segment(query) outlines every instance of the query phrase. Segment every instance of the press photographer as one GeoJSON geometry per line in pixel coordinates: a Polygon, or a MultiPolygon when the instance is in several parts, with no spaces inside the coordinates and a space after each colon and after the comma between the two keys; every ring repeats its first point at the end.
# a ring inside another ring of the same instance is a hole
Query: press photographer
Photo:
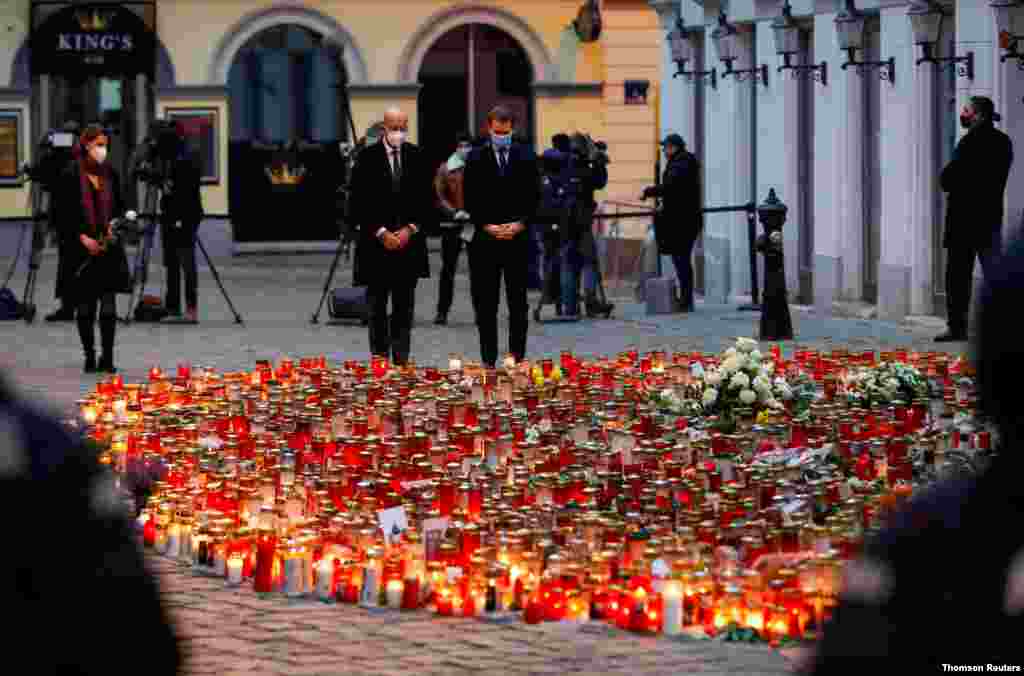
{"type": "Polygon", "coordinates": [[[194,324],[198,322],[196,243],[198,229],[204,215],[200,192],[201,172],[198,160],[188,149],[178,127],[171,122],[157,120],[154,124],[135,169],[136,178],[159,191],[159,213],[165,266],[167,270],[164,322],[194,324]],[[184,275],[186,313],[181,315],[181,298],[182,270],[184,275]]]}
{"type": "MultiPolygon", "coordinates": [[[[66,253],[69,237],[73,245],[77,237],[76,233],[67,234],[60,231],[52,214],[53,197],[63,174],[69,170],[76,157],[76,143],[80,126],[75,122],[66,122],[60,130],[51,131],[44,135],[39,145],[37,162],[33,165],[25,165],[22,173],[34,184],[34,189],[40,192],[39,198],[33,198],[33,233],[30,257],[30,270],[37,269],[40,256],[45,247],[47,231],[56,239],[58,251],[58,265],[55,295],[59,305],[56,311],[44,317],[49,322],[75,320],[74,299],[70,297],[73,290],[73,269],[69,275],[66,253]],[[50,194],[51,214],[42,209],[43,202],[41,193],[50,194]]],[[[26,306],[34,306],[34,299],[27,297],[23,299],[26,306]]]]}
{"type": "Polygon", "coordinates": [[[596,142],[588,135],[578,133],[572,135],[570,141],[570,156],[567,171],[568,200],[566,217],[561,228],[563,234],[561,256],[561,286],[563,311],[568,318],[578,316],[578,292],[581,273],[583,277],[584,296],[586,313],[590,318],[603,315],[607,318],[615,306],[607,302],[599,292],[598,254],[592,227],[594,213],[597,207],[593,194],[607,185],[609,160],[604,143],[596,142]]]}

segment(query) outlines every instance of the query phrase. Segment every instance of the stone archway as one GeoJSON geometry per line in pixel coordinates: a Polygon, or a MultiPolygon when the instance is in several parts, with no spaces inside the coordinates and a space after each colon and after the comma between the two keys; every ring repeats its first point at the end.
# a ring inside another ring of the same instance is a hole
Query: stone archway
{"type": "Polygon", "coordinates": [[[329,16],[302,5],[279,5],[271,8],[254,12],[246,16],[224,35],[216,47],[208,72],[208,81],[210,85],[226,86],[230,69],[237,53],[252,38],[269,28],[283,24],[290,24],[304,27],[324,37],[342,49],[343,60],[349,84],[362,84],[368,81],[368,67],[363,54],[351,33],[329,16]]]}
{"type": "Polygon", "coordinates": [[[483,24],[499,29],[516,40],[526,53],[533,67],[533,82],[538,83],[553,79],[557,68],[548,49],[532,27],[521,18],[503,9],[480,5],[459,5],[438,12],[428,18],[409,40],[400,57],[397,75],[398,82],[415,82],[427,53],[436,41],[453,29],[469,24],[483,24]]]}

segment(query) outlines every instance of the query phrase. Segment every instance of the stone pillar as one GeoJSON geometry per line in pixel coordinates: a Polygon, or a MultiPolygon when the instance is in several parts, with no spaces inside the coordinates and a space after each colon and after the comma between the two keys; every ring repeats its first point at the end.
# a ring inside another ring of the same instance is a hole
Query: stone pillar
{"type": "Polygon", "coordinates": [[[932,295],[932,248],[937,184],[934,169],[928,170],[923,156],[934,152],[936,142],[934,92],[935,78],[934,67],[927,64],[915,68],[913,37],[905,6],[881,9],[880,58],[895,57],[896,75],[895,87],[882,82],[879,122],[882,136],[880,164],[881,178],[881,228],[878,285],[878,318],[899,321],[909,314],[926,314],[930,311],[932,295]],[[926,202],[931,199],[931,216],[926,202]]]}
{"type": "Polygon", "coordinates": [[[846,96],[848,88],[844,81],[857,74],[843,73],[838,67],[837,58],[842,58],[836,47],[835,13],[814,15],[814,62],[825,61],[836,65],[829,74],[829,86],[819,89],[814,98],[815,114],[814,155],[814,183],[817,189],[814,206],[814,302],[819,313],[830,314],[843,285],[843,243],[839,229],[845,220],[842,213],[844,206],[842,186],[848,164],[843,154],[846,149],[846,96]]]}
{"type": "MultiPolygon", "coordinates": [[[[710,207],[732,204],[734,197],[736,143],[734,126],[735,110],[734,90],[739,84],[730,79],[721,79],[722,66],[710,36],[710,29],[706,27],[704,45],[705,69],[716,68],[719,77],[717,88],[706,87],[704,91],[706,138],[714,141],[705,145],[704,180],[705,206],[710,207]]],[[[708,305],[728,303],[731,289],[731,257],[730,244],[732,221],[728,214],[709,214],[705,216],[704,239],[705,299],[708,305]]],[[[718,7],[705,6],[705,26],[716,26],[718,7]]]]}
{"type": "MultiPolygon", "coordinates": [[[[739,82],[733,77],[726,78],[723,84],[731,99],[733,114],[731,121],[733,128],[733,159],[732,168],[734,173],[733,188],[727,205],[739,205],[754,201],[755,153],[756,138],[754,133],[755,111],[755,90],[759,92],[765,88],[761,79],[748,74],[745,80],[739,82]]],[[[722,219],[731,224],[731,265],[730,296],[749,295],[752,289],[750,273],[750,249],[748,220],[746,212],[720,214],[722,219]]],[[[736,70],[747,69],[760,64],[755,55],[755,33],[749,25],[740,28],[740,56],[733,65],[736,70]]]]}
{"type": "Polygon", "coordinates": [[[838,108],[839,155],[837,173],[841,179],[837,186],[839,201],[835,224],[840,228],[841,285],[839,295],[844,301],[860,301],[864,292],[865,203],[864,178],[864,161],[865,127],[864,122],[865,102],[864,98],[865,78],[879,76],[877,71],[873,70],[860,74],[853,68],[838,72],[835,83],[842,101],[838,108]]]}
{"type": "MultiPolygon", "coordinates": [[[[997,110],[1003,118],[998,126],[1010,136],[1017,158],[1012,165],[1007,186],[1024,186],[1024,117],[1019,112],[1024,93],[1024,71],[1018,68],[1016,60],[1010,59],[1003,63],[999,61],[1002,51],[996,48],[993,55],[996,83],[994,101],[997,110]]],[[[1011,236],[1019,231],[1024,218],[1024,191],[1007,189],[1005,216],[1003,228],[1003,242],[1008,241],[1011,236]]],[[[991,30],[995,31],[994,19],[991,30]]]]}

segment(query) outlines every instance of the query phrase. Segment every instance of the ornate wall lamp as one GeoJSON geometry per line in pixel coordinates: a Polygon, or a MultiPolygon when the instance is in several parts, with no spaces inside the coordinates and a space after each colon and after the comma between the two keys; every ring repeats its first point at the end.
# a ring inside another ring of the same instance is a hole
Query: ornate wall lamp
{"type": "Polygon", "coordinates": [[[739,81],[745,80],[748,76],[760,78],[763,84],[767,87],[768,68],[766,64],[759,66],[754,66],[748,69],[733,70],[732,63],[738,58],[739,46],[739,35],[735,27],[728,23],[726,15],[723,10],[718,17],[718,25],[712,32],[712,36],[719,58],[725,65],[725,69],[722,74],[723,79],[732,74],[739,81]]]}
{"type": "Polygon", "coordinates": [[[878,67],[880,78],[894,84],[895,76],[895,61],[892,57],[887,60],[870,62],[864,61],[856,61],[855,52],[864,48],[864,36],[866,19],[864,15],[855,8],[854,0],[846,0],[845,8],[838,14],[835,20],[837,35],[837,39],[840,49],[847,52],[847,61],[840,66],[843,71],[852,66],[857,68],[858,74],[862,75],[867,70],[878,67]]]}
{"type": "Polygon", "coordinates": [[[794,78],[812,78],[816,81],[821,82],[823,86],[827,85],[827,63],[823,61],[819,64],[799,65],[790,64],[792,57],[802,51],[801,42],[800,28],[791,15],[791,7],[788,0],[785,0],[781,14],[773,20],[771,26],[773,31],[777,53],[783,57],[783,65],[778,67],[777,72],[780,73],[785,70],[790,70],[794,78]]]}
{"type": "Polygon", "coordinates": [[[950,69],[955,69],[959,76],[973,80],[974,70],[974,54],[970,50],[964,57],[933,57],[933,51],[939,40],[941,33],[941,28],[944,15],[942,8],[930,0],[914,0],[908,14],[912,29],[915,44],[922,47],[922,57],[916,61],[916,66],[925,63],[933,63],[940,66],[947,65],[950,69]]]}
{"type": "Polygon", "coordinates": [[[992,8],[999,37],[1000,46],[1004,51],[1000,59],[1001,63],[1011,58],[1016,60],[1018,68],[1024,70],[1024,52],[1019,51],[1021,46],[1021,41],[1024,36],[1024,4],[1017,0],[994,0],[989,4],[992,8]]]}
{"type": "Polygon", "coordinates": [[[676,22],[676,27],[668,34],[668,38],[673,60],[676,64],[677,71],[672,78],[683,76],[686,80],[691,82],[697,79],[703,80],[706,76],[710,78],[711,87],[716,89],[717,75],[715,67],[705,71],[685,71],[687,61],[693,60],[694,46],[689,35],[685,29],[681,17],[676,22]]]}

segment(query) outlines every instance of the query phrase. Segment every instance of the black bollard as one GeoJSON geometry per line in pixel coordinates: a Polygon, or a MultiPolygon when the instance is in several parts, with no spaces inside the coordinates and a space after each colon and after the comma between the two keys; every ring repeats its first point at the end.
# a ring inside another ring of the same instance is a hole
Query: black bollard
{"type": "Polygon", "coordinates": [[[764,285],[761,308],[760,339],[766,341],[792,340],[794,336],[788,302],[788,296],[784,268],[783,225],[786,218],[787,207],[777,199],[774,189],[770,189],[767,199],[758,209],[758,215],[764,232],[758,239],[757,248],[764,256],[764,285]]]}

